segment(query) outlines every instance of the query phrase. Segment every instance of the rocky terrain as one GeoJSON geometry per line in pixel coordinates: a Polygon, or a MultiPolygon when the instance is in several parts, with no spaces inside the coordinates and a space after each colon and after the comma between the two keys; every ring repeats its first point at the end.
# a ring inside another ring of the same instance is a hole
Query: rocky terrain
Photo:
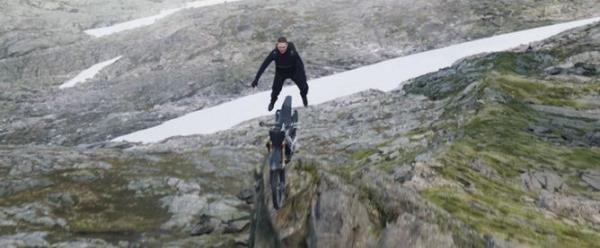
{"type": "Polygon", "coordinates": [[[524,49],[469,58],[441,71],[412,80],[400,90],[391,93],[367,92],[330,104],[336,109],[333,113],[319,112],[317,119],[338,119],[328,128],[317,127],[319,136],[302,137],[312,145],[301,149],[310,151],[296,166],[296,184],[291,186],[289,203],[283,209],[265,216],[270,217],[275,235],[257,232],[253,243],[258,248],[270,243],[273,236],[279,237],[281,247],[569,247],[595,247],[600,239],[600,201],[597,184],[600,155],[598,140],[600,133],[600,64],[598,58],[600,24],[572,31],[524,49]],[[348,132],[326,131],[335,129],[341,123],[348,132]],[[355,137],[366,132],[367,137],[355,137]]]}
{"type": "Polygon", "coordinates": [[[110,1],[106,2],[90,1],[77,1],[55,0],[46,1],[36,0],[12,1],[2,0],[0,7],[3,14],[0,18],[0,35],[0,43],[2,47],[0,51],[0,59],[19,57],[49,49],[73,44],[81,41],[91,39],[83,31],[87,29],[108,26],[113,24],[157,14],[160,10],[174,8],[185,2],[184,0],[136,0],[124,2],[110,1]]]}
{"type": "MultiPolygon", "coordinates": [[[[163,122],[186,113],[254,92],[248,87],[259,65],[278,37],[284,34],[296,43],[305,61],[309,78],[315,78],[400,56],[491,35],[592,16],[600,10],[600,5],[595,0],[559,1],[494,1],[418,1],[316,1],[270,1],[247,0],[225,4],[181,11],[150,26],[99,38],[84,35],[83,30],[100,27],[158,12],[159,8],[172,8],[182,1],[128,1],[126,5],[103,3],[99,6],[88,1],[15,1],[2,4],[8,15],[2,17],[3,29],[0,33],[0,98],[0,142],[10,144],[42,144],[75,145],[100,142],[163,122]],[[118,56],[124,56],[87,83],[63,91],[57,87],[92,65],[118,56]]],[[[273,73],[266,73],[259,86],[263,90],[269,89],[273,73]]]]}
{"type": "MultiPolygon", "coordinates": [[[[389,18],[399,14],[388,8],[367,8],[375,3],[409,6],[402,2],[275,2],[246,2],[227,5],[228,17],[218,8],[188,10],[153,26],[96,40],[88,37],[64,47],[61,43],[0,60],[1,67],[0,194],[0,247],[246,247],[592,247],[600,242],[600,24],[583,27],[514,51],[480,55],[465,59],[446,69],[414,79],[393,92],[367,91],[316,106],[300,109],[299,150],[288,170],[288,198],[280,211],[273,211],[263,171],[267,130],[258,127],[258,122],[273,117],[262,117],[216,134],[173,138],[157,144],[108,143],[105,139],[234,97],[252,92],[232,82],[251,78],[263,55],[252,52],[271,45],[271,39],[254,35],[261,29],[292,35],[304,29],[306,37],[296,36],[313,77],[355,67],[397,55],[518,28],[589,15],[597,4],[549,2],[539,8],[532,4],[507,13],[515,3],[506,1],[489,4],[462,2],[470,15],[456,15],[456,25],[444,20],[444,29],[422,41],[382,35],[380,52],[364,50],[378,36],[356,36],[360,21],[336,22],[347,10],[365,11],[383,31],[394,27],[389,18]],[[125,52],[129,55],[89,83],[62,92],[57,86],[84,67],[125,52]],[[335,51],[329,37],[332,33],[352,44],[335,51]],[[200,48],[194,35],[213,37],[215,45],[200,48]],[[311,17],[331,18],[331,26],[323,25],[311,17]],[[274,11],[290,19],[265,18],[274,11]],[[199,52],[193,59],[182,59],[191,54],[186,48],[199,52]],[[73,58],[72,64],[49,62],[73,58]],[[223,55],[223,61],[206,62],[223,55]],[[249,39],[233,38],[250,33],[249,39]],[[326,33],[321,28],[337,28],[326,33]]],[[[437,4],[410,3],[410,8],[443,11],[437,4]]],[[[421,23],[416,11],[406,11],[413,23],[421,23]]]]}

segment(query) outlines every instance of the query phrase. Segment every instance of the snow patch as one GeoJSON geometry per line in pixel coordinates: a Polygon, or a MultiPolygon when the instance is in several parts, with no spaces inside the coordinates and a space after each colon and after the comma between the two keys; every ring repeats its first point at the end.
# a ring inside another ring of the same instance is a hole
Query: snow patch
{"type": "Polygon", "coordinates": [[[114,63],[122,57],[121,55],[110,60],[105,61],[94,65],[87,69],[79,73],[77,76],[63,84],[58,87],[62,89],[72,87],[79,83],[82,83],[89,79],[93,78],[96,74],[106,67],[114,63]]]}
{"type": "MultiPolygon", "coordinates": [[[[598,17],[509,33],[472,41],[393,59],[324,77],[308,81],[310,88],[308,96],[309,104],[314,105],[370,89],[389,91],[399,87],[406,80],[450,66],[459,59],[481,53],[502,51],[525,44],[545,39],[569,29],[600,21],[600,17],[598,17]]],[[[244,121],[273,113],[267,111],[267,105],[270,98],[270,90],[242,97],[213,107],[203,109],[168,121],[160,125],[112,139],[116,142],[121,141],[142,142],[147,143],[160,141],[173,136],[201,134],[209,134],[219,131],[226,130],[244,121]]],[[[296,107],[301,105],[299,92],[296,86],[283,88],[279,99],[284,99],[286,95],[292,95],[294,100],[292,105],[296,107]]]]}
{"type": "Polygon", "coordinates": [[[206,0],[202,1],[187,3],[183,7],[171,9],[161,11],[160,13],[156,15],[133,20],[121,23],[106,27],[85,30],[84,32],[89,35],[97,37],[100,37],[120,32],[137,28],[154,24],[158,20],[166,17],[179,11],[192,8],[197,8],[220,4],[223,3],[241,1],[239,0],[206,0]]]}

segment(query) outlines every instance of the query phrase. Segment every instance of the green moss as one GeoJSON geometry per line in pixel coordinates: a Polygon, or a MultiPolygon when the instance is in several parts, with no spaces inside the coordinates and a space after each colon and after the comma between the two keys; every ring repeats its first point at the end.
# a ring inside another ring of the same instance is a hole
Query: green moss
{"type": "Polygon", "coordinates": [[[120,216],[112,213],[110,214],[89,214],[84,217],[74,218],[69,221],[70,229],[73,233],[88,235],[104,235],[125,236],[150,231],[158,231],[161,223],[153,216],[150,218],[133,214],[131,215],[122,215],[120,216]]]}
{"type": "Polygon", "coordinates": [[[376,149],[370,148],[372,149],[359,150],[351,154],[350,158],[355,161],[363,160],[364,159],[376,153],[377,151],[376,149]]]}
{"type": "Polygon", "coordinates": [[[346,183],[348,184],[352,184],[356,172],[365,167],[364,165],[357,163],[348,163],[350,164],[345,164],[332,166],[326,169],[327,172],[338,176],[346,183]]]}
{"type": "Polygon", "coordinates": [[[170,215],[161,207],[160,196],[143,197],[145,198],[134,197],[134,192],[125,189],[128,181],[115,175],[107,176],[93,183],[85,185],[70,186],[70,192],[78,196],[79,202],[72,210],[66,211],[57,211],[57,214],[61,215],[68,220],[71,232],[90,235],[131,236],[131,234],[137,234],[150,231],[157,231],[162,223],[167,221],[170,215]]]}
{"type": "Polygon", "coordinates": [[[518,55],[515,53],[509,52],[505,52],[507,53],[498,53],[497,56],[494,61],[493,66],[494,70],[505,73],[506,72],[514,72],[515,68],[517,67],[516,60],[516,59],[518,55]]]}
{"type": "Polygon", "coordinates": [[[134,178],[147,177],[154,177],[158,175],[162,177],[174,177],[186,180],[195,181],[199,178],[205,179],[202,182],[228,182],[226,183],[209,183],[202,185],[203,189],[210,192],[221,192],[234,195],[238,193],[241,188],[250,183],[251,177],[241,178],[235,174],[221,173],[233,167],[238,167],[235,160],[224,157],[215,156],[211,156],[207,150],[201,150],[201,151],[185,153],[172,153],[156,155],[151,159],[145,159],[136,157],[132,157],[118,160],[114,159],[108,162],[113,165],[113,170],[118,170],[121,177],[130,177],[134,178]],[[220,169],[220,171],[204,171],[201,166],[197,166],[196,158],[211,164],[220,169]],[[120,170],[118,168],[125,168],[120,170]]]}
{"type": "Polygon", "coordinates": [[[558,219],[547,218],[535,208],[525,207],[519,202],[509,198],[501,197],[497,195],[469,194],[461,191],[444,188],[436,188],[425,191],[423,195],[428,199],[460,219],[479,232],[492,234],[497,237],[528,246],[539,246],[550,245],[556,247],[590,247],[600,242],[600,235],[581,225],[569,225],[558,219]]]}
{"type": "MultiPolygon", "coordinates": [[[[567,217],[549,217],[544,215],[542,211],[523,199],[537,199],[536,193],[524,191],[520,183],[520,175],[526,171],[544,168],[553,170],[565,178],[568,188],[565,194],[584,196],[597,200],[598,196],[585,187],[576,172],[596,167],[600,162],[600,150],[596,147],[577,147],[566,144],[558,144],[547,141],[527,129],[531,126],[541,122],[546,123],[558,118],[568,118],[537,111],[529,107],[531,103],[580,109],[595,107],[579,100],[597,90],[597,83],[576,84],[538,79],[526,73],[535,74],[539,69],[534,66],[524,69],[517,73],[517,67],[529,58],[519,58],[520,54],[509,53],[498,55],[492,71],[488,72],[482,84],[481,89],[488,87],[507,96],[507,101],[487,102],[477,107],[475,114],[461,127],[465,133],[453,142],[437,159],[443,166],[436,169],[438,173],[448,180],[461,183],[464,189],[434,188],[422,192],[423,196],[428,199],[482,234],[489,233],[497,237],[526,246],[577,247],[590,247],[600,242],[600,233],[594,232],[595,227],[588,223],[573,224],[562,219],[567,217]],[[472,165],[477,160],[495,171],[495,175],[487,176],[473,169],[472,165]]],[[[570,122],[562,121],[560,127],[575,131],[579,136],[594,128],[591,120],[569,118],[570,122]]],[[[455,114],[445,114],[444,118],[454,118],[455,114]]],[[[447,107],[445,111],[457,111],[452,107],[447,107]]],[[[476,98],[486,97],[478,92],[476,98]]],[[[560,133],[555,133],[554,136],[560,137],[560,133]]]]}
{"type": "Polygon", "coordinates": [[[489,56],[484,60],[487,64],[491,64],[490,68],[494,71],[500,72],[502,74],[508,74],[515,73],[532,77],[534,77],[542,73],[544,69],[558,62],[558,59],[550,53],[546,52],[541,52],[529,52],[525,53],[511,52],[506,52],[496,53],[489,56]]]}
{"type": "Polygon", "coordinates": [[[316,163],[306,162],[301,160],[297,160],[299,161],[293,167],[299,171],[300,171],[308,173],[311,177],[311,178],[315,183],[319,181],[320,177],[318,173],[317,165],[316,163]]]}
{"type": "MultiPolygon", "coordinates": [[[[161,176],[166,177],[170,176],[187,179],[192,179],[199,176],[210,176],[217,179],[206,179],[212,182],[225,179],[212,174],[199,172],[195,167],[192,161],[182,154],[157,155],[152,161],[137,157],[121,158],[111,158],[104,160],[113,166],[110,170],[62,170],[46,175],[54,184],[48,187],[29,190],[1,199],[0,205],[15,206],[20,204],[48,199],[49,195],[56,193],[68,193],[74,200],[74,204],[69,207],[59,207],[53,208],[52,213],[55,217],[65,219],[69,228],[69,234],[104,238],[108,240],[133,239],[138,235],[159,232],[161,224],[165,222],[170,218],[170,214],[161,205],[160,199],[165,192],[143,197],[136,197],[134,192],[127,189],[128,184],[133,179],[161,176]],[[71,178],[80,174],[93,176],[92,180],[79,182],[71,178]]],[[[231,183],[226,185],[219,184],[218,187],[225,187],[237,193],[240,188],[232,187],[231,183]]],[[[235,183],[244,183],[237,178],[235,183]]]]}
{"type": "Polygon", "coordinates": [[[511,74],[499,76],[495,76],[491,78],[492,84],[511,96],[522,101],[538,104],[557,106],[565,106],[579,109],[588,108],[587,104],[586,104],[577,100],[582,96],[596,90],[597,86],[593,85],[570,85],[563,82],[544,81],[544,80],[531,79],[511,74]]]}

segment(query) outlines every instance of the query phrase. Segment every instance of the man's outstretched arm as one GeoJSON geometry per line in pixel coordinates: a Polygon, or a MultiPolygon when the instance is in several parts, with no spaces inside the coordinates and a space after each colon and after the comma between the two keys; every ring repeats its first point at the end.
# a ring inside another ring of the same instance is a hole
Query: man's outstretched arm
{"type": "Polygon", "coordinates": [[[271,52],[265,59],[262,64],[258,71],[252,84],[253,87],[256,87],[258,83],[258,81],[263,73],[269,65],[274,59],[273,54],[273,52],[271,52]]]}

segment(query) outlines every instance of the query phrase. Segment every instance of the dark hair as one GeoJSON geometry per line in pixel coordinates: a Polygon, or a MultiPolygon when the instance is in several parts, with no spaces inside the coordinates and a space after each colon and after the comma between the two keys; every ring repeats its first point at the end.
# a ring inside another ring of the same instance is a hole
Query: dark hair
{"type": "Polygon", "coordinates": [[[277,43],[287,43],[288,42],[286,38],[284,37],[280,37],[279,39],[278,37],[277,43]]]}

